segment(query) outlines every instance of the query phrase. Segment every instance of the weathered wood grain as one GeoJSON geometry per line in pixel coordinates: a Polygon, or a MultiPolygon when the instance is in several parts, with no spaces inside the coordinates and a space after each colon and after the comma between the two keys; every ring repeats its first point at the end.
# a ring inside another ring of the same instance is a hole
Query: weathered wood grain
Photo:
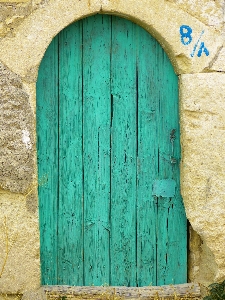
{"type": "Polygon", "coordinates": [[[157,79],[155,75],[158,72],[156,63],[157,59],[155,50],[158,46],[157,41],[150,36],[146,31],[137,26],[136,31],[137,59],[136,82],[138,111],[137,109],[137,126],[138,130],[137,137],[138,148],[137,155],[137,282],[138,286],[153,285],[157,285],[157,250],[156,229],[157,213],[156,200],[152,193],[152,183],[157,178],[158,170],[158,149],[156,140],[158,127],[157,123],[158,109],[158,92],[159,94],[157,79]]]}
{"type": "Polygon", "coordinates": [[[83,178],[82,174],[83,168],[83,153],[82,136],[83,132],[82,123],[83,118],[82,113],[82,59],[82,24],[78,22],[68,27],[60,33],[59,38],[59,97],[58,99],[59,105],[59,171],[58,175],[59,181],[58,210],[58,262],[57,260],[58,276],[57,280],[58,284],[64,284],[83,285],[83,226],[82,222],[83,218],[83,178]]]}
{"type": "Polygon", "coordinates": [[[191,283],[187,284],[176,285],[162,286],[151,286],[135,288],[121,287],[82,287],[60,286],[45,286],[42,288],[47,295],[47,299],[61,299],[58,297],[66,297],[66,299],[107,299],[111,300],[128,299],[154,300],[163,299],[184,299],[188,300],[201,299],[200,288],[198,284],[191,283]]]}
{"type": "Polygon", "coordinates": [[[178,88],[177,77],[174,72],[171,64],[162,48],[156,48],[157,71],[155,74],[155,79],[158,84],[158,100],[159,104],[158,119],[158,134],[156,139],[158,142],[158,179],[174,179],[176,183],[176,191],[175,196],[170,198],[162,197],[158,197],[157,202],[157,285],[172,283],[172,284],[185,283],[187,276],[187,250],[187,232],[186,219],[180,192],[180,177],[179,166],[180,160],[179,121],[178,88]],[[171,141],[171,133],[175,131],[173,139],[171,141]]]}
{"type": "Polygon", "coordinates": [[[133,24],[124,19],[112,17],[112,56],[111,77],[112,85],[111,89],[112,99],[112,111],[111,148],[111,237],[110,241],[111,261],[111,280],[110,284],[130,286],[136,285],[136,146],[137,148],[136,138],[136,63],[135,38],[133,24]]]}
{"type": "Polygon", "coordinates": [[[110,90],[110,50],[111,34],[110,36],[111,20],[109,16],[94,16],[83,21],[83,121],[83,131],[84,191],[84,279],[83,285],[100,285],[104,283],[109,283],[109,235],[110,231],[109,224],[110,194],[110,90]]]}
{"type": "Polygon", "coordinates": [[[58,37],[56,37],[49,46],[42,61],[39,71],[37,94],[37,141],[38,163],[38,180],[39,208],[40,230],[41,234],[40,237],[41,271],[43,284],[57,284],[57,252],[58,242],[57,235],[58,219],[57,215],[58,211],[58,174],[59,170],[58,161],[58,85],[58,37]]]}

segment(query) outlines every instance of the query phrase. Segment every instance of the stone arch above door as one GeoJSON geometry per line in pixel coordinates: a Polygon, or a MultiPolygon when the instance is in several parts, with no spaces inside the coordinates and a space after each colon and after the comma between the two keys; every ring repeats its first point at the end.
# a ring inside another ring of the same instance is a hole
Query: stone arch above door
{"type": "Polygon", "coordinates": [[[218,51],[222,45],[222,41],[218,33],[177,7],[176,5],[168,1],[161,2],[159,11],[158,0],[150,1],[142,1],[126,0],[122,1],[104,0],[77,0],[75,1],[71,0],[65,1],[56,0],[51,1],[32,13],[15,32],[13,37],[6,37],[1,41],[0,52],[0,60],[16,73],[23,76],[29,77],[29,80],[35,80],[37,73],[37,69],[46,49],[54,36],[69,24],[87,16],[98,13],[107,14],[113,14],[124,17],[133,21],[147,30],[152,36],[158,40],[168,55],[172,63],[177,74],[188,73],[199,73],[210,67],[218,51]],[[204,34],[204,41],[210,40],[210,55],[201,59],[196,55],[191,57],[194,45],[189,47],[182,44],[179,30],[181,25],[186,25],[192,28],[193,41],[196,43],[200,34],[199,27],[204,34]]]}

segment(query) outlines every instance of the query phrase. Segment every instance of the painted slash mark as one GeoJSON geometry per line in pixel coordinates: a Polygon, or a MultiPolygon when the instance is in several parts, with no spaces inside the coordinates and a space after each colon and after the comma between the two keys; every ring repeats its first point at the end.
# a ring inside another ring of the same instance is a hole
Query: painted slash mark
{"type": "Polygon", "coordinates": [[[32,147],[31,141],[30,138],[30,134],[28,130],[26,129],[24,130],[22,130],[22,140],[25,145],[27,149],[31,149],[32,147]]]}
{"type": "MultiPolygon", "coordinates": [[[[194,56],[198,47],[197,56],[200,57],[201,57],[203,52],[206,56],[209,56],[209,51],[206,47],[204,42],[201,41],[201,39],[204,33],[204,30],[202,30],[198,39],[194,46],[190,55],[191,57],[195,57],[194,56]]],[[[186,46],[192,43],[193,38],[192,37],[192,33],[193,31],[191,27],[187,25],[184,25],[180,26],[180,31],[181,43],[186,46]]]]}

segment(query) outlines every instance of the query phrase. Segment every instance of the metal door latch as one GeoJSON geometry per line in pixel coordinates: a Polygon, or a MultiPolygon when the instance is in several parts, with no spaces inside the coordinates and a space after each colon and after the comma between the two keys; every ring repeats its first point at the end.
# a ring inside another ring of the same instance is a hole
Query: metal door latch
{"type": "Polygon", "coordinates": [[[170,179],[164,179],[162,180],[155,180],[153,183],[152,191],[152,195],[158,197],[174,197],[175,195],[176,183],[174,180],[170,179]]]}

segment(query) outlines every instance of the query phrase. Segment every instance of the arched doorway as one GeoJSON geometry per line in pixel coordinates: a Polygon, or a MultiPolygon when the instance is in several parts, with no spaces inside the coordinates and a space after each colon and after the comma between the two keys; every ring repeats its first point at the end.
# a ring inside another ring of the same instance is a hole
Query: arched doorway
{"type": "Polygon", "coordinates": [[[179,172],[180,147],[179,140],[178,87],[177,79],[170,62],[160,45],[143,29],[130,21],[117,17],[105,15],[96,15],[72,24],[56,36],[47,50],[40,67],[37,85],[37,126],[39,193],[42,277],[42,284],[95,285],[108,285],[139,286],[187,282],[187,247],[186,218],[180,193],[179,172]]]}

